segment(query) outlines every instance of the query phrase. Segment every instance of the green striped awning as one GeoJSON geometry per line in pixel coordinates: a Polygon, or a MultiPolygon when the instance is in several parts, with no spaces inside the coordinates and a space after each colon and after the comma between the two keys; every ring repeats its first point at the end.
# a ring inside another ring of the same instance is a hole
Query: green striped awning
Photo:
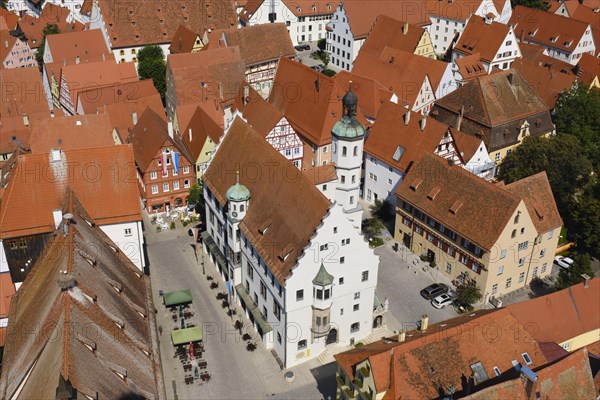
{"type": "Polygon", "coordinates": [[[203,337],[201,327],[193,327],[190,328],[172,331],[171,336],[173,345],[177,345],[186,344],[193,342],[202,341],[203,337]]]}
{"type": "Polygon", "coordinates": [[[163,294],[164,304],[167,306],[171,306],[188,303],[192,302],[192,295],[189,289],[179,290],[163,294]]]}
{"type": "Polygon", "coordinates": [[[246,289],[241,283],[235,287],[237,295],[240,297],[246,306],[246,308],[252,315],[256,323],[261,329],[265,333],[272,331],[272,327],[264,317],[262,313],[258,308],[258,307],[246,290],[246,289]]]}

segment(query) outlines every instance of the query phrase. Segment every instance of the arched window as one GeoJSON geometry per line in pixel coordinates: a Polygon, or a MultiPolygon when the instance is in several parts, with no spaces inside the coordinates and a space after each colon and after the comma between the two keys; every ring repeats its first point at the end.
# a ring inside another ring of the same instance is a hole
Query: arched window
{"type": "Polygon", "coordinates": [[[244,206],[242,203],[240,206],[240,212],[244,212],[244,206]]]}
{"type": "Polygon", "coordinates": [[[520,223],[519,222],[520,212],[518,212],[516,216],[514,218],[514,224],[520,223]]]}
{"type": "Polygon", "coordinates": [[[347,155],[347,148],[348,147],[344,146],[342,148],[342,156],[346,157],[345,156],[347,155]]]}
{"type": "Polygon", "coordinates": [[[512,231],[511,238],[515,238],[516,236],[516,231],[517,233],[516,229],[512,231]]]}
{"type": "Polygon", "coordinates": [[[356,145],[353,150],[353,155],[356,156],[358,155],[358,148],[356,145]]]}

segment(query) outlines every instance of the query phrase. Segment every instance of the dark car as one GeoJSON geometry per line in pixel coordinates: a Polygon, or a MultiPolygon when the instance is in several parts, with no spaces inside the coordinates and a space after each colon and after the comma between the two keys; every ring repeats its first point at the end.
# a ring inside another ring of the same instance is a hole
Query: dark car
{"type": "Polygon", "coordinates": [[[428,300],[430,300],[448,292],[449,290],[448,286],[444,284],[440,283],[435,283],[425,288],[420,292],[421,296],[428,300]]]}
{"type": "Polygon", "coordinates": [[[305,50],[304,45],[296,45],[298,46],[294,46],[295,50],[300,51],[301,51],[305,50]]]}
{"type": "Polygon", "coordinates": [[[310,48],[311,48],[309,44],[304,44],[303,46],[302,44],[303,50],[310,50],[310,48]]]}

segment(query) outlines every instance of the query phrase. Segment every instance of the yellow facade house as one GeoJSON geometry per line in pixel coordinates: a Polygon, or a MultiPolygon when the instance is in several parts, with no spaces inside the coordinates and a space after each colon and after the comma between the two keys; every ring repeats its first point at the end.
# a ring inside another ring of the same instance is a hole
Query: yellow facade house
{"type": "Polygon", "coordinates": [[[550,274],[562,224],[545,171],[505,186],[485,181],[457,165],[450,165],[448,161],[429,153],[413,165],[396,192],[397,206],[395,240],[429,261],[432,266],[455,282],[474,281],[484,294],[486,302],[526,286],[536,277],[543,278],[550,274]]]}
{"type": "Polygon", "coordinates": [[[192,103],[193,104],[182,105],[177,107],[173,118],[173,131],[180,135],[190,153],[191,158],[195,161],[197,183],[201,184],[201,178],[208,165],[207,164],[223,131],[223,124],[224,120],[222,108],[216,109],[213,107],[207,107],[206,104],[192,103]]]}

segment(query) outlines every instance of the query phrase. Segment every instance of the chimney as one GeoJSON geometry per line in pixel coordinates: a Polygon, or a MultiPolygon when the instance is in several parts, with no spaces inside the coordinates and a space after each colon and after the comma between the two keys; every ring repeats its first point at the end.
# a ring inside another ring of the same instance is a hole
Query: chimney
{"type": "Polygon", "coordinates": [[[173,139],[174,137],[173,129],[173,125],[172,121],[169,121],[168,124],[168,133],[170,138],[173,139]]]}
{"type": "Polygon", "coordinates": [[[536,399],[536,392],[538,380],[537,374],[533,372],[530,368],[526,366],[522,366],[520,370],[520,375],[526,394],[526,400],[532,400],[536,399]]]}
{"type": "Polygon", "coordinates": [[[74,277],[65,270],[63,270],[62,272],[61,270],[57,281],[57,283],[61,290],[61,291],[65,291],[75,286],[75,281],[74,277]]]}
{"type": "Polygon", "coordinates": [[[420,130],[423,132],[426,126],[427,115],[423,115],[420,121],[420,130]]]}
{"type": "Polygon", "coordinates": [[[77,55],[75,58],[75,64],[80,64],[80,57],[77,55]]]}
{"type": "Polygon", "coordinates": [[[25,126],[29,126],[29,119],[27,114],[23,114],[23,125],[25,126]]]}
{"type": "Polygon", "coordinates": [[[222,101],[224,100],[223,91],[223,87],[222,82],[219,82],[218,85],[218,87],[220,99],[222,101]]]}
{"type": "Polygon", "coordinates": [[[138,119],[137,112],[133,112],[131,113],[133,125],[136,125],[138,121],[138,119]]]}
{"type": "Polygon", "coordinates": [[[428,316],[429,315],[425,314],[423,316],[422,314],[420,330],[425,333],[428,327],[428,316]]]}
{"type": "Polygon", "coordinates": [[[106,59],[105,55],[106,54],[102,53],[102,61],[105,61],[106,59]]]}
{"type": "Polygon", "coordinates": [[[514,78],[514,74],[512,72],[508,74],[507,78],[510,84],[513,85],[514,78]]]}
{"type": "Polygon", "coordinates": [[[407,34],[409,26],[407,22],[405,22],[402,27],[402,32],[405,36],[407,34]]]}
{"type": "Polygon", "coordinates": [[[398,335],[398,342],[400,343],[405,342],[406,338],[406,332],[403,330],[401,330],[398,335]]]}
{"type": "Polygon", "coordinates": [[[67,65],[66,60],[67,59],[63,59],[63,66],[66,66],[67,65]]]}
{"type": "Polygon", "coordinates": [[[50,117],[53,118],[55,117],[55,115],[53,111],[51,109],[50,113],[50,117]]]}
{"type": "Polygon", "coordinates": [[[5,48],[8,48],[9,46],[9,41],[7,40],[5,40],[5,48]]]}
{"type": "Polygon", "coordinates": [[[581,281],[583,284],[584,288],[589,288],[589,283],[590,279],[591,279],[589,275],[585,274],[581,274],[580,277],[581,277],[581,281]]]}
{"type": "Polygon", "coordinates": [[[192,128],[189,128],[188,135],[189,133],[189,142],[192,142],[192,128]]]}
{"type": "Polygon", "coordinates": [[[410,120],[410,115],[411,113],[410,108],[409,110],[407,106],[407,110],[404,116],[404,121],[405,125],[409,125],[408,124],[410,120]]]}
{"type": "Polygon", "coordinates": [[[62,216],[63,222],[62,226],[63,234],[64,237],[67,237],[69,233],[69,226],[73,217],[73,215],[69,213],[67,213],[62,216]]]}

